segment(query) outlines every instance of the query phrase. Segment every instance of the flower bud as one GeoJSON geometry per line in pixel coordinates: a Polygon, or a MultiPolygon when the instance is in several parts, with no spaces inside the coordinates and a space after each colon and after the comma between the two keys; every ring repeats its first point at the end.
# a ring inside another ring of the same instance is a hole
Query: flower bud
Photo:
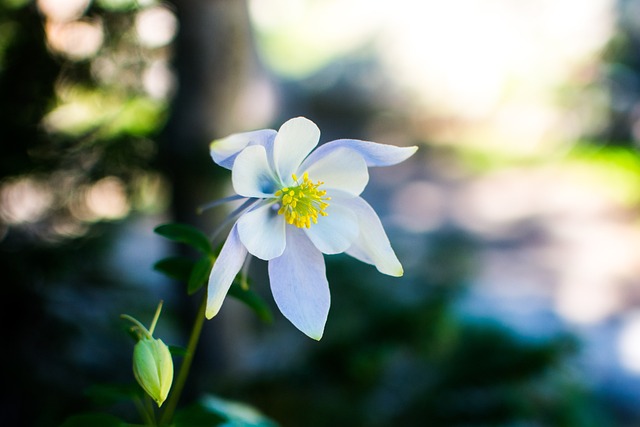
{"type": "Polygon", "coordinates": [[[138,341],[134,348],[133,359],[133,370],[136,380],[145,391],[160,407],[167,397],[173,380],[173,362],[167,345],[161,339],[143,338],[138,341]]]}

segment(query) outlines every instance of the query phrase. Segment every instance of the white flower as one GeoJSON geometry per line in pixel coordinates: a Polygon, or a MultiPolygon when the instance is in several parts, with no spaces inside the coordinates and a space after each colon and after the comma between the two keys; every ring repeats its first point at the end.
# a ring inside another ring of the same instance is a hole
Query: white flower
{"type": "Polygon", "coordinates": [[[297,117],[286,122],[277,130],[262,130],[235,134],[211,143],[211,156],[218,165],[232,170],[232,185],[238,196],[247,199],[214,265],[209,279],[206,315],[209,319],[217,314],[232,282],[244,263],[247,253],[267,261],[271,290],[278,308],[297,328],[317,341],[322,337],[330,305],[330,293],[325,271],[323,254],[336,254],[344,252],[364,262],[374,265],[380,272],[392,276],[402,276],[403,271],[375,211],[359,196],[368,182],[368,166],[392,166],[407,159],[418,147],[398,147],[357,140],[341,139],[324,144],[314,151],[320,136],[319,128],[307,118],[297,117]]]}

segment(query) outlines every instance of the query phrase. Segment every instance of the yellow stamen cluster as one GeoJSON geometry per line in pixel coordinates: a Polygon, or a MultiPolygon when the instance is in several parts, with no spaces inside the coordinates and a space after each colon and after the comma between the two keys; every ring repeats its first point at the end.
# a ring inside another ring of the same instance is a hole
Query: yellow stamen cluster
{"type": "Polygon", "coordinates": [[[318,216],[327,216],[325,210],[329,205],[330,197],[325,197],[326,191],[317,189],[324,182],[318,181],[314,184],[310,179],[305,171],[301,183],[295,173],[291,175],[294,180],[296,185],[292,187],[285,187],[275,193],[276,197],[280,198],[280,207],[278,214],[284,215],[287,223],[294,225],[299,228],[310,228],[312,222],[317,224],[318,216]]]}

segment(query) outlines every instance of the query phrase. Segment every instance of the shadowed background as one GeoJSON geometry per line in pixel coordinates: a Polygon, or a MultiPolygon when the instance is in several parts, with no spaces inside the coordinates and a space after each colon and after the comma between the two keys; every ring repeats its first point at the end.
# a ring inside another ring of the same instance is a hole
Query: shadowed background
{"type": "MultiPolygon", "coordinates": [[[[90,388],[95,384],[131,384],[131,342],[118,315],[126,312],[148,323],[160,299],[166,302],[156,334],[169,344],[184,345],[198,303],[185,295],[183,284],[170,281],[152,268],[156,260],[183,251],[153,233],[155,226],[170,221],[187,222],[211,234],[230,210],[222,207],[197,215],[198,206],[232,193],[228,173],[209,158],[208,142],[235,132],[278,127],[288,118],[303,115],[318,123],[322,142],[345,137],[403,146],[420,145],[418,153],[402,165],[373,170],[364,196],[378,212],[406,272],[402,279],[389,278],[346,256],[325,256],[333,302],[323,340],[310,341],[276,311],[273,324],[265,324],[239,302],[229,298],[219,315],[206,323],[185,401],[206,392],[249,403],[285,427],[341,425],[526,426],[634,426],[640,422],[640,230],[637,223],[640,198],[640,0],[535,0],[375,1],[353,0],[156,1],[104,0],[5,0],[0,6],[0,251],[5,377],[0,410],[8,426],[55,426],[73,413],[103,407],[90,388]]],[[[250,265],[254,288],[273,307],[263,261],[250,265]]],[[[131,407],[117,406],[106,408],[131,417],[131,407]]]]}

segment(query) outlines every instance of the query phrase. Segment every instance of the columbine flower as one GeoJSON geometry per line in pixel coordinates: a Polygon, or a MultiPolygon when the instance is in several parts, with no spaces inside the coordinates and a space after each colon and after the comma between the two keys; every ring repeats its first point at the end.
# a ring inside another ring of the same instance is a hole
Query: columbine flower
{"type": "Polygon", "coordinates": [[[330,296],[323,255],[345,253],[374,266],[384,274],[400,277],[403,271],[375,211],[359,196],[368,182],[368,166],[389,166],[404,161],[416,151],[418,147],[398,147],[357,140],[345,139],[328,142],[312,152],[318,143],[320,135],[318,127],[307,118],[299,117],[285,122],[278,130],[262,130],[235,134],[211,143],[211,156],[217,164],[232,171],[232,184],[237,195],[229,199],[247,198],[236,212],[238,217],[214,265],[209,279],[206,317],[210,319],[217,314],[232,282],[244,263],[247,253],[267,261],[271,290],[278,308],[295,326],[310,337],[319,340],[322,336],[330,305],[330,296]]]}

